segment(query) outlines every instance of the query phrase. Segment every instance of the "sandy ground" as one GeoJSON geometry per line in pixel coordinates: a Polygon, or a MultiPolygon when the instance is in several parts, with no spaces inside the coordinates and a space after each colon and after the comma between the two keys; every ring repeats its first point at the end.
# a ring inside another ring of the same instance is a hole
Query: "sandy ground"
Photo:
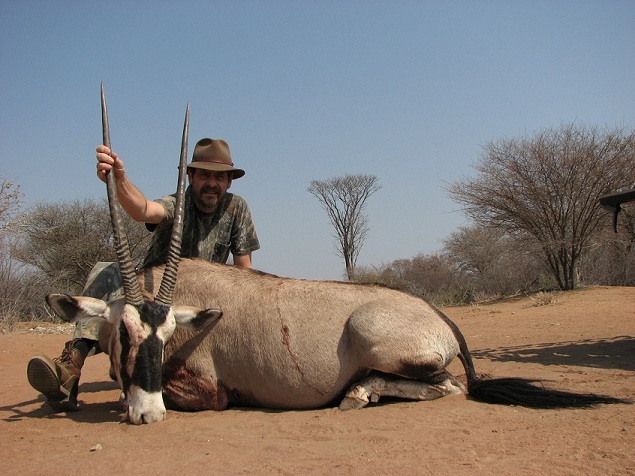
{"type": "MultiPolygon", "coordinates": [[[[132,472],[163,474],[399,474],[512,474],[525,475],[548,474],[594,475],[635,474],[635,405],[609,405],[586,410],[536,410],[479,403],[457,395],[429,402],[382,402],[357,411],[341,412],[334,408],[306,411],[281,411],[235,408],[222,412],[185,413],[169,411],[167,421],[138,427],[120,423],[117,386],[108,378],[108,361],[104,354],[90,358],[84,368],[80,389],[81,410],[67,414],[54,414],[26,381],[26,363],[31,356],[42,352],[57,357],[69,335],[59,331],[68,327],[49,324],[35,328],[33,322],[18,330],[0,335],[0,474],[110,474],[132,472]]],[[[568,293],[556,293],[543,300],[524,298],[484,305],[443,309],[461,328],[474,355],[477,371],[499,376],[537,377],[558,388],[597,393],[635,399],[635,288],[592,288],[568,293]]],[[[457,361],[450,367],[456,375],[463,372],[457,361]]]]}

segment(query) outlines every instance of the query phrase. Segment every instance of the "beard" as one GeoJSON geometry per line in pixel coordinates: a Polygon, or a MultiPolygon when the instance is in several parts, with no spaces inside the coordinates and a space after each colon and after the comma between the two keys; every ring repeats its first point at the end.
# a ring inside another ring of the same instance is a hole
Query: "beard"
{"type": "Polygon", "coordinates": [[[193,198],[196,205],[201,209],[207,211],[214,209],[217,207],[223,195],[221,191],[218,187],[212,187],[205,185],[199,190],[193,190],[193,198]]]}

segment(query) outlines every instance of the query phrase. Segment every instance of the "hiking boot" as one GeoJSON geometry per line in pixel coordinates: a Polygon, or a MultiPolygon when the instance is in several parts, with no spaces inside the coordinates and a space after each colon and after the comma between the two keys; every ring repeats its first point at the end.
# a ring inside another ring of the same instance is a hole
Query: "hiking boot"
{"type": "Polygon", "coordinates": [[[48,405],[57,412],[66,411],[73,411],[77,409],[78,384],[85,357],[78,349],[74,348],[75,341],[69,341],[62,352],[61,356],[52,360],[46,356],[35,356],[29,362],[27,368],[27,378],[32,387],[46,396],[48,405]]]}

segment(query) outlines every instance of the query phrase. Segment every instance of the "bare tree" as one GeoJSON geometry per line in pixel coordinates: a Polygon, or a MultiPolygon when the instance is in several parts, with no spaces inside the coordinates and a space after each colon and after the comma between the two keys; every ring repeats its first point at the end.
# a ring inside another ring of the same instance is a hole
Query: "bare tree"
{"type": "MultiPolygon", "coordinates": [[[[80,292],[90,271],[97,261],[115,261],[116,259],[108,206],[105,199],[97,202],[90,200],[63,202],[52,204],[40,203],[22,217],[23,223],[20,230],[21,238],[14,248],[14,258],[39,270],[54,284],[67,291],[80,292]]],[[[140,263],[147,249],[150,235],[142,224],[136,223],[125,214],[125,228],[128,232],[128,238],[136,264],[140,263]]]]}
{"type": "Polygon", "coordinates": [[[0,177],[0,232],[8,228],[10,221],[13,215],[18,209],[20,205],[22,196],[19,185],[3,177],[0,177]]]}
{"type": "Polygon", "coordinates": [[[4,328],[9,328],[17,322],[28,320],[49,320],[52,316],[47,311],[43,297],[48,293],[53,291],[48,280],[42,273],[13,259],[11,253],[11,241],[17,239],[14,235],[0,236],[0,325],[4,328]]]}
{"type": "Polygon", "coordinates": [[[631,207],[625,207],[620,213],[620,225],[618,233],[614,233],[610,226],[606,226],[604,230],[594,236],[591,242],[590,249],[581,262],[580,269],[581,278],[585,284],[590,284],[620,286],[635,286],[635,210],[631,207]]]}
{"type": "Polygon", "coordinates": [[[29,268],[22,265],[13,259],[12,252],[14,243],[18,240],[19,226],[20,220],[15,217],[21,205],[22,195],[20,188],[14,181],[1,177],[0,182],[0,323],[4,328],[25,319],[41,318],[44,313],[44,299],[35,299],[36,294],[40,291],[45,291],[47,283],[29,268]]]}
{"type": "Polygon", "coordinates": [[[447,257],[482,296],[509,295],[554,286],[548,270],[540,256],[541,251],[533,238],[525,236],[511,236],[498,228],[491,228],[476,225],[468,227],[461,227],[444,240],[444,251],[447,257]]]}
{"type": "Polygon", "coordinates": [[[399,259],[387,264],[376,266],[363,266],[356,268],[355,278],[356,282],[381,284],[392,288],[401,290],[430,301],[438,306],[465,304],[472,303],[475,297],[472,283],[459,271],[454,268],[453,263],[444,255],[437,253],[428,255],[419,254],[410,259],[399,259]]]}
{"type": "Polygon", "coordinates": [[[372,194],[381,189],[377,176],[367,175],[347,175],[323,180],[312,180],[307,190],[317,198],[326,211],[335,230],[334,238],[338,241],[337,253],[344,258],[347,275],[349,280],[354,279],[354,271],[358,256],[369,229],[367,217],[363,213],[366,201],[372,194]]]}
{"type": "Polygon", "coordinates": [[[578,268],[581,257],[594,233],[611,217],[599,207],[598,196],[631,186],[635,180],[635,131],[621,129],[607,130],[570,124],[556,129],[549,129],[534,136],[517,139],[504,139],[486,144],[484,152],[476,166],[477,176],[459,181],[449,188],[450,196],[463,206],[465,213],[479,224],[490,227],[497,227],[511,234],[526,234],[533,237],[540,244],[543,255],[561,289],[575,289],[578,284],[578,268]]]}

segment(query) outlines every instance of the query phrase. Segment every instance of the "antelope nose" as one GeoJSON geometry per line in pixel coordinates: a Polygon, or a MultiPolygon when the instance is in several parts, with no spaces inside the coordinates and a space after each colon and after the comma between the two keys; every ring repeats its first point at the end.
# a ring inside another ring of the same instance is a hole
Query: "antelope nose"
{"type": "Polygon", "coordinates": [[[163,412],[159,412],[147,413],[143,415],[142,416],[142,423],[148,424],[149,423],[154,423],[160,421],[162,421],[166,419],[166,411],[161,411],[163,412]]]}

